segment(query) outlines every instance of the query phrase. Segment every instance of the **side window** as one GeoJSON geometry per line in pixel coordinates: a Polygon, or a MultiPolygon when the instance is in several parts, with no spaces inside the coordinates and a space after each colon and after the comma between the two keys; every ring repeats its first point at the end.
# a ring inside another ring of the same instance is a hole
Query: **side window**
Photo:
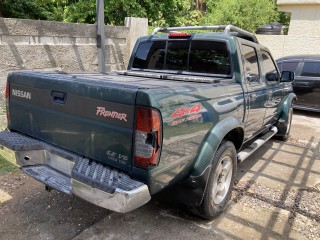
{"type": "Polygon", "coordinates": [[[301,76],[318,77],[320,77],[320,62],[305,62],[302,70],[301,76]]]}
{"type": "Polygon", "coordinates": [[[156,42],[144,42],[140,43],[139,47],[135,56],[133,64],[133,68],[153,69],[160,70],[164,68],[164,61],[166,42],[158,42],[154,41],[156,42]]]}
{"type": "Polygon", "coordinates": [[[282,65],[283,65],[282,61],[280,62],[281,61],[277,61],[276,63],[280,72],[282,72],[282,65]]]}
{"type": "Polygon", "coordinates": [[[269,53],[265,51],[262,51],[262,61],[263,67],[265,71],[266,75],[266,80],[269,81],[277,81],[279,77],[279,74],[277,70],[276,66],[271,57],[269,53]]]}
{"type": "Polygon", "coordinates": [[[299,64],[299,62],[295,62],[285,61],[282,63],[282,68],[279,67],[280,71],[289,71],[296,72],[297,68],[299,64]]]}
{"type": "Polygon", "coordinates": [[[252,83],[253,82],[260,83],[260,78],[258,62],[257,54],[255,48],[246,45],[242,45],[242,54],[244,62],[244,66],[245,76],[248,82],[252,83]]]}

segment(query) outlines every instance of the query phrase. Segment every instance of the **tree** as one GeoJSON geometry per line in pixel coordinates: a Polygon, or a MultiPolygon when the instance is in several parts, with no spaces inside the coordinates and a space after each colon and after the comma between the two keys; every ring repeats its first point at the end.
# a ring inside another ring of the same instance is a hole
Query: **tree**
{"type": "MultiPolygon", "coordinates": [[[[276,0],[176,0],[105,0],[105,23],[112,25],[123,25],[125,17],[139,17],[148,18],[150,26],[177,26],[205,24],[205,25],[220,24],[232,24],[250,31],[255,31],[256,27],[268,23],[275,21],[282,21],[288,24],[288,18],[283,14],[279,14],[276,9],[276,0]],[[202,12],[206,9],[205,13],[202,12]]],[[[96,0],[0,0],[0,16],[16,18],[25,18],[70,22],[87,23],[96,23],[96,0]]]]}
{"type": "Polygon", "coordinates": [[[0,0],[0,17],[16,18],[33,19],[46,19],[45,13],[44,13],[42,8],[35,5],[35,1],[33,0],[0,0]]]}
{"type": "Polygon", "coordinates": [[[261,25],[279,20],[279,13],[276,9],[275,1],[265,0],[207,0],[207,8],[208,10],[205,16],[202,20],[202,23],[209,25],[216,24],[231,24],[247,30],[253,32],[257,29],[255,28],[261,25]]]}
{"type": "MultiPolygon", "coordinates": [[[[156,1],[152,0],[105,0],[105,20],[106,24],[117,25],[123,25],[125,17],[141,17],[148,18],[150,25],[157,26],[165,26],[194,25],[198,23],[202,13],[198,10],[191,10],[190,0],[160,0],[156,1]]],[[[96,0],[76,0],[72,1],[64,0],[36,0],[36,5],[49,10],[46,15],[49,20],[53,20],[70,22],[89,23],[96,23],[96,0]]]]}

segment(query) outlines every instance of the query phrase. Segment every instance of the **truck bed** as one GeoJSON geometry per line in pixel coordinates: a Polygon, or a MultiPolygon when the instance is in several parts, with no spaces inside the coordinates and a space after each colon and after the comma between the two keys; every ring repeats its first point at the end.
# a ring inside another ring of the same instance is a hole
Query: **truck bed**
{"type": "Polygon", "coordinates": [[[132,145],[135,111],[135,104],[139,104],[136,99],[138,90],[145,91],[149,89],[161,89],[161,92],[169,92],[172,88],[176,92],[179,88],[190,89],[198,88],[202,85],[207,86],[207,83],[184,82],[171,80],[164,80],[151,78],[115,74],[83,73],[75,74],[34,72],[25,71],[12,73],[8,79],[10,86],[10,95],[9,113],[10,117],[9,126],[10,130],[19,132],[57,146],[61,146],[65,149],[126,171],[130,173],[132,158],[132,145]],[[125,157],[119,161],[108,155],[108,150],[112,153],[120,153],[125,157]]]}

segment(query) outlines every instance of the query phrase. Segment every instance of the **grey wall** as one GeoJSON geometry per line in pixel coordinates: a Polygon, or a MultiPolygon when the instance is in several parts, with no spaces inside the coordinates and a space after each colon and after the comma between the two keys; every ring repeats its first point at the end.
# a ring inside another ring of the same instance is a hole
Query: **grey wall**
{"type": "MultiPolygon", "coordinates": [[[[96,40],[96,25],[88,24],[81,24],[28,20],[0,18],[0,90],[2,97],[7,74],[11,71],[20,70],[56,70],[77,72],[90,71],[97,71],[98,67],[96,40]]],[[[126,26],[105,26],[106,48],[106,66],[107,70],[122,70],[126,68],[132,48],[137,37],[147,34],[147,19],[133,18],[126,18],[126,26]]]]}

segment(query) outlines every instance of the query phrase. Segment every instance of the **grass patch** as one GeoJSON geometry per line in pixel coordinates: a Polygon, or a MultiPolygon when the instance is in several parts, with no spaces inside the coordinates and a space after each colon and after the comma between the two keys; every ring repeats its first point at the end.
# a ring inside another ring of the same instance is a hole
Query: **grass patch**
{"type": "Polygon", "coordinates": [[[2,176],[8,173],[13,172],[19,169],[18,168],[18,167],[14,165],[8,161],[0,155],[0,176],[2,176]]]}

